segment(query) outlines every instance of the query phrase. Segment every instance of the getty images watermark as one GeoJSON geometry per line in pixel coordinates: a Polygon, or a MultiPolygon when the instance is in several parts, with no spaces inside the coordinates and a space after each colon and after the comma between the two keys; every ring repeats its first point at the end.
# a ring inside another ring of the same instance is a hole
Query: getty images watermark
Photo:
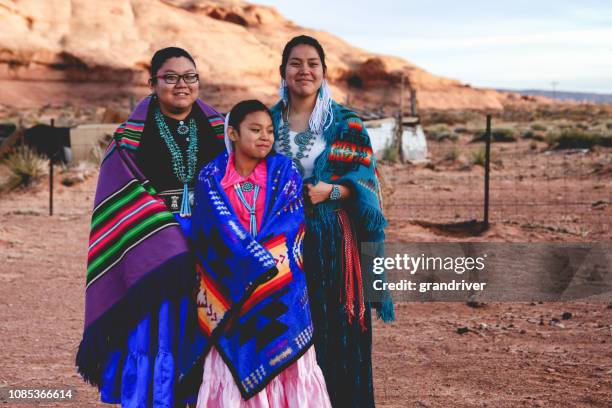
{"type": "MultiPolygon", "coordinates": [[[[458,257],[427,256],[423,254],[415,257],[405,253],[397,254],[393,257],[373,257],[372,273],[376,275],[381,275],[387,271],[403,271],[414,276],[417,272],[430,271],[443,271],[461,275],[471,270],[484,271],[485,265],[486,253],[479,257],[462,256],[458,257]]],[[[417,282],[406,279],[401,279],[397,282],[387,282],[382,279],[375,279],[372,284],[373,290],[404,290],[413,291],[418,290],[421,294],[430,291],[458,291],[483,290],[487,282],[468,282],[464,280],[458,281],[454,279],[449,282],[417,282]]]]}
{"type": "Polygon", "coordinates": [[[394,299],[400,301],[464,301],[468,300],[489,301],[562,301],[578,299],[612,301],[612,242],[592,242],[588,243],[420,243],[414,244],[392,243],[379,244],[373,243],[362,243],[362,257],[361,262],[367,299],[371,301],[379,301],[387,290],[394,299]]]}

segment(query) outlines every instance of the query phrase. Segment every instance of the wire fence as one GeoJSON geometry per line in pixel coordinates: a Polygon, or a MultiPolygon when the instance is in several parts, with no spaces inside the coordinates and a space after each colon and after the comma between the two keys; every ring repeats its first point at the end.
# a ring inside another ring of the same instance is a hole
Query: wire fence
{"type": "MultiPolygon", "coordinates": [[[[612,211],[612,157],[610,148],[554,150],[543,140],[528,139],[520,136],[511,141],[491,143],[489,183],[489,220],[494,223],[515,223],[524,227],[533,227],[576,234],[582,237],[611,235],[612,211]]],[[[457,223],[472,220],[482,221],[484,216],[486,155],[483,141],[474,142],[474,134],[463,133],[440,138],[428,136],[428,164],[410,167],[406,176],[402,178],[399,195],[394,201],[393,207],[402,213],[404,218],[437,223],[457,223]]]]}

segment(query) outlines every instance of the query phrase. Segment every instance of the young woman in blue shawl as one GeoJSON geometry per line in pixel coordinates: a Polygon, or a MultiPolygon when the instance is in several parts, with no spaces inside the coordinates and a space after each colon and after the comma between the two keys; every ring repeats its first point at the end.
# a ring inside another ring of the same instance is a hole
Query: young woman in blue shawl
{"type": "MultiPolygon", "coordinates": [[[[198,99],[199,81],[194,60],[188,52],[180,48],[170,47],[156,51],[151,61],[149,85],[153,94],[139,103],[126,122],[117,129],[102,161],[92,217],[85,302],[85,328],[76,361],[80,374],[89,382],[99,387],[102,401],[132,408],[185,406],[188,396],[178,396],[177,391],[179,371],[179,351],[185,347],[189,326],[197,326],[195,307],[190,295],[197,282],[197,276],[187,237],[190,233],[192,195],[198,169],[224,151],[223,132],[223,118],[214,109],[198,99]]],[[[195,402],[197,387],[187,391],[195,402]]]]}
{"type": "Polygon", "coordinates": [[[197,256],[200,287],[197,296],[199,326],[204,336],[200,345],[201,357],[196,364],[204,368],[197,404],[197,408],[320,408],[331,407],[324,380],[312,343],[312,324],[303,268],[302,247],[304,224],[301,175],[290,159],[273,152],[274,138],[272,120],[267,107],[258,100],[247,100],[237,104],[226,117],[226,145],[228,153],[224,153],[203,168],[198,178],[195,195],[196,206],[193,219],[194,248],[197,256]]]}
{"type": "Polygon", "coordinates": [[[271,110],[275,128],[276,150],[292,159],[303,175],[306,219],[306,233],[304,243],[304,264],[311,304],[317,360],[323,371],[332,405],[336,407],[374,407],[371,357],[372,333],[370,306],[375,307],[379,317],[386,321],[394,320],[393,306],[388,293],[378,293],[376,298],[364,296],[373,275],[360,264],[360,244],[366,242],[382,245],[386,222],[381,209],[380,187],[376,173],[376,165],[367,131],[356,114],[333,100],[325,78],[326,69],[324,50],[316,39],[303,35],[294,38],[287,43],[282,54],[280,100],[271,110]]]}

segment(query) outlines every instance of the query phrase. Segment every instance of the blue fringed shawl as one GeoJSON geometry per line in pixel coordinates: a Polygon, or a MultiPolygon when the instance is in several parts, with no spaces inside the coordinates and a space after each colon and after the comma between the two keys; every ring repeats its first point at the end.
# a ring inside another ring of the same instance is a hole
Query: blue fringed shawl
{"type": "MultiPolygon", "coordinates": [[[[346,209],[356,230],[358,242],[375,244],[371,246],[376,249],[376,254],[369,254],[375,256],[384,256],[384,229],[387,223],[382,211],[382,196],[376,168],[376,162],[367,131],[360,118],[352,111],[332,100],[332,122],[323,132],[326,148],[316,160],[312,177],[303,181],[315,184],[320,181],[332,184],[341,184],[350,188],[352,194],[349,199],[342,201],[326,201],[313,206],[313,217],[328,221],[333,211],[341,207],[346,209]]],[[[377,300],[369,302],[377,311],[377,316],[386,322],[395,320],[393,304],[389,292],[376,292],[377,300]]],[[[274,125],[280,123],[282,114],[283,102],[279,101],[271,110],[274,125]]],[[[364,262],[363,275],[367,293],[374,278],[371,268],[366,268],[364,262]]],[[[379,275],[375,278],[385,280],[384,275],[379,275]]],[[[278,127],[275,131],[278,137],[278,127]]]]}
{"type": "Polygon", "coordinates": [[[279,373],[303,354],[312,344],[312,326],[305,279],[302,267],[302,241],[304,234],[304,222],[301,178],[297,169],[289,159],[281,155],[271,153],[266,160],[268,170],[265,206],[261,229],[255,239],[240,223],[220,183],[225,173],[228,156],[226,152],[201,169],[195,192],[196,205],[193,216],[193,234],[200,278],[200,288],[197,297],[199,325],[203,335],[198,347],[191,351],[183,362],[183,371],[187,372],[196,364],[200,364],[211,346],[215,346],[229,368],[243,397],[247,399],[259,392],[279,373]]]}

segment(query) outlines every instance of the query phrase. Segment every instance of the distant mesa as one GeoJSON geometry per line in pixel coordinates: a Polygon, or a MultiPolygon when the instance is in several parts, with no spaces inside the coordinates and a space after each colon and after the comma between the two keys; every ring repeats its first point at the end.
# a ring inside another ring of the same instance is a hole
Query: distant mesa
{"type": "Polygon", "coordinates": [[[16,107],[35,107],[50,103],[103,105],[132,96],[139,97],[148,94],[146,69],[154,50],[171,45],[183,46],[195,56],[202,79],[202,94],[208,101],[225,110],[241,98],[256,97],[268,103],[275,102],[279,78],[278,71],[283,45],[294,36],[304,33],[317,37],[326,48],[329,70],[328,75],[335,98],[341,102],[348,100],[357,107],[375,109],[383,107],[390,112],[399,106],[399,86],[403,72],[407,84],[416,89],[419,109],[466,109],[499,110],[507,103],[515,103],[507,94],[490,89],[473,88],[455,80],[436,76],[401,58],[379,55],[362,50],[329,33],[301,27],[281,15],[276,9],[236,0],[168,0],[156,1],[134,0],[109,0],[102,8],[98,2],[86,0],[47,0],[43,2],[15,0],[0,3],[0,17],[3,27],[0,36],[0,104],[16,107]]]}

